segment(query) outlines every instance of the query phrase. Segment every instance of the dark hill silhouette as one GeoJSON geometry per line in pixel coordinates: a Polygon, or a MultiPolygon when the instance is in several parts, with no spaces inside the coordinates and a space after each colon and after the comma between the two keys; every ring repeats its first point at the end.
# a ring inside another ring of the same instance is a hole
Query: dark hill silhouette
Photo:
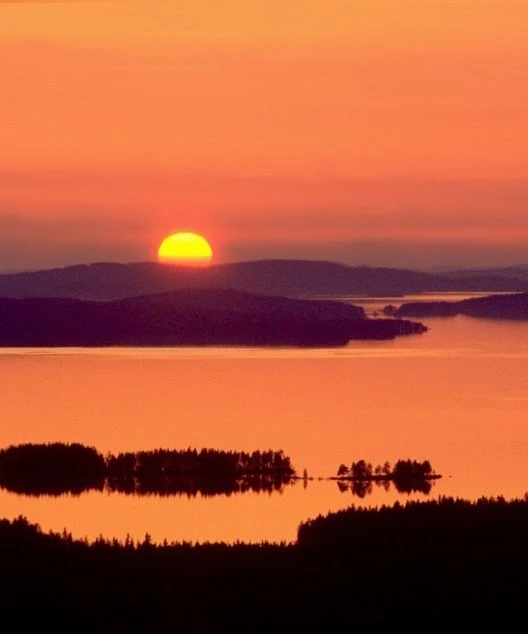
{"type": "Polygon", "coordinates": [[[252,314],[281,315],[293,317],[315,318],[324,320],[347,319],[362,319],[366,316],[363,308],[341,302],[328,300],[306,300],[257,294],[229,289],[198,289],[184,289],[157,294],[134,297],[116,301],[115,305],[125,308],[133,306],[138,311],[143,307],[160,306],[168,307],[177,305],[179,309],[205,310],[222,312],[227,310],[231,313],[242,314],[252,314]]]}
{"type": "Polygon", "coordinates": [[[496,319],[528,320],[528,293],[520,293],[518,294],[494,295],[478,298],[473,298],[456,302],[417,302],[405,303],[393,313],[398,317],[455,316],[459,314],[463,315],[496,319]]]}
{"type": "Polygon", "coordinates": [[[386,295],[400,295],[423,292],[465,291],[515,292],[528,290],[528,280],[496,275],[462,275],[458,277],[437,275],[407,270],[386,268],[352,267],[330,262],[297,260],[264,260],[211,266],[207,268],[178,267],[151,262],[123,264],[115,263],[100,263],[47,270],[0,275],[0,297],[63,297],[94,300],[110,300],[187,288],[228,288],[262,294],[295,297],[309,296],[386,295]]]}
{"type": "Polygon", "coordinates": [[[427,330],[420,324],[404,321],[365,319],[363,309],[339,302],[288,299],[280,297],[262,297],[238,291],[219,289],[187,289],[164,294],[104,302],[79,300],[64,298],[32,298],[22,299],[0,298],[0,346],[95,346],[118,345],[264,345],[327,346],[345,345],[350,339],[386,339],[402,334],[418,333],[427,330]]]}

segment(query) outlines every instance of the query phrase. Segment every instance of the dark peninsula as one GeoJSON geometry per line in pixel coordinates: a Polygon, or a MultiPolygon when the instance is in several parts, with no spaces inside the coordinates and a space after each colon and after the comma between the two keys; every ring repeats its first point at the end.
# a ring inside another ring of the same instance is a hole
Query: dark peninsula
{"type": "Polygon", "coordinates": [[[0,298],[0,346],[8,347],[75,346],[154,346],[163,345],[186,346],[217,345],[266,346],[296,346],[317,347],[346,345],[351,339],[390,339],[399,335],[426,332],[424,325],[402,320],[366,319],[362,308],[335,301],[320,301],[256,295],[228,289],[183,289],[166,293],[109,301],[91,301],[63,298],[0,298]]]}
{"type": "Polygon", "coordinates": [[[454,302],[443,301],[439,302],[417,302],[405,303],[395,310],[387,306],[384,311],[388,315],[393,315],[399,318],[406,317],[429,317],[436,316],[449,317],[460,315],[493,319],[514,320],[528,320],[528,293],[493,295],[454,302]]]}

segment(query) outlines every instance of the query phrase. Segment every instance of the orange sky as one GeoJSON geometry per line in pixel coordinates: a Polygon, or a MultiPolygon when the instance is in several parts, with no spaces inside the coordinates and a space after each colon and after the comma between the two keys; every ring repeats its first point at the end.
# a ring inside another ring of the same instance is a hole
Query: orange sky
{"type": "Polygon", "coordinates": [[[186,228],[206,234],[222,260],[258,257],[322,257],[355,263],[393,265],[489,264],[528,261],[528,81],[528,3],[523,1],[305,0],[301,3],[258,0],[195,0],[184,3],[165,2],[0,4],[0,270],[57,265],[79,261],[152,259],[163,235],[186,228]]]}

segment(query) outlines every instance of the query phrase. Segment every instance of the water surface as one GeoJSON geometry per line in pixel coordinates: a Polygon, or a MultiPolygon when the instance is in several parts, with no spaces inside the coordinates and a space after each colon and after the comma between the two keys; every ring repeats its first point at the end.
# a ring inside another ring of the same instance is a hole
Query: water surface
{"type": "MultiPolygon", "coordinates": [[[[106,452],[160,448],[284,449],[298,469],[316,478],[333,475],[340,463],[364,458],[375,463],[402,458],[429,459],[444,478],[436,483],[431,495],[455,495],[474,499],[482,495],[522,496],[528,489],[528,323],[484,320],[460,316],[453,318],[426,318],[430,332],[386,342],[353,342],[345,348],[329,349],[151,348],[59,349],[5,349],[0,352],[1,411],[0,446],[28,442],[82,442],[106,452]]],[[[402,499],[396,492],[378,488],[363,500],[338,490],[335,482],[316,480],[287,487],[283,494],[248,494],[207,498],[131,496],[94,492],[77,497],[31,498],[0,490],[0,517],[24,515],[48,529],[72,531],[76,537],[143,537],[147,532],[156,540],[225,541],[293,540],[300,521],[355,503],[380,504],[402,499]]],[[[376,301],[366,305],[368,310],[376,309],[376,301]]]]}

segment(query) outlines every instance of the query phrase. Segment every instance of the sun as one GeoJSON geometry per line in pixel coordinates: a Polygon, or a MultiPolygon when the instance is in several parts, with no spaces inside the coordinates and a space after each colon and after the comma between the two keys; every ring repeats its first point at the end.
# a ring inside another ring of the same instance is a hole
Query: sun
{"type": "Polygon", "coordinates": [[[213,255],[212,249],[208,241],[203,237],[197,234],[189,232],[184,232],[171,235],[165,238],[158,249],[158,260],[163,263],[188,266],[205,266],[211,263],[213,255]]]}

